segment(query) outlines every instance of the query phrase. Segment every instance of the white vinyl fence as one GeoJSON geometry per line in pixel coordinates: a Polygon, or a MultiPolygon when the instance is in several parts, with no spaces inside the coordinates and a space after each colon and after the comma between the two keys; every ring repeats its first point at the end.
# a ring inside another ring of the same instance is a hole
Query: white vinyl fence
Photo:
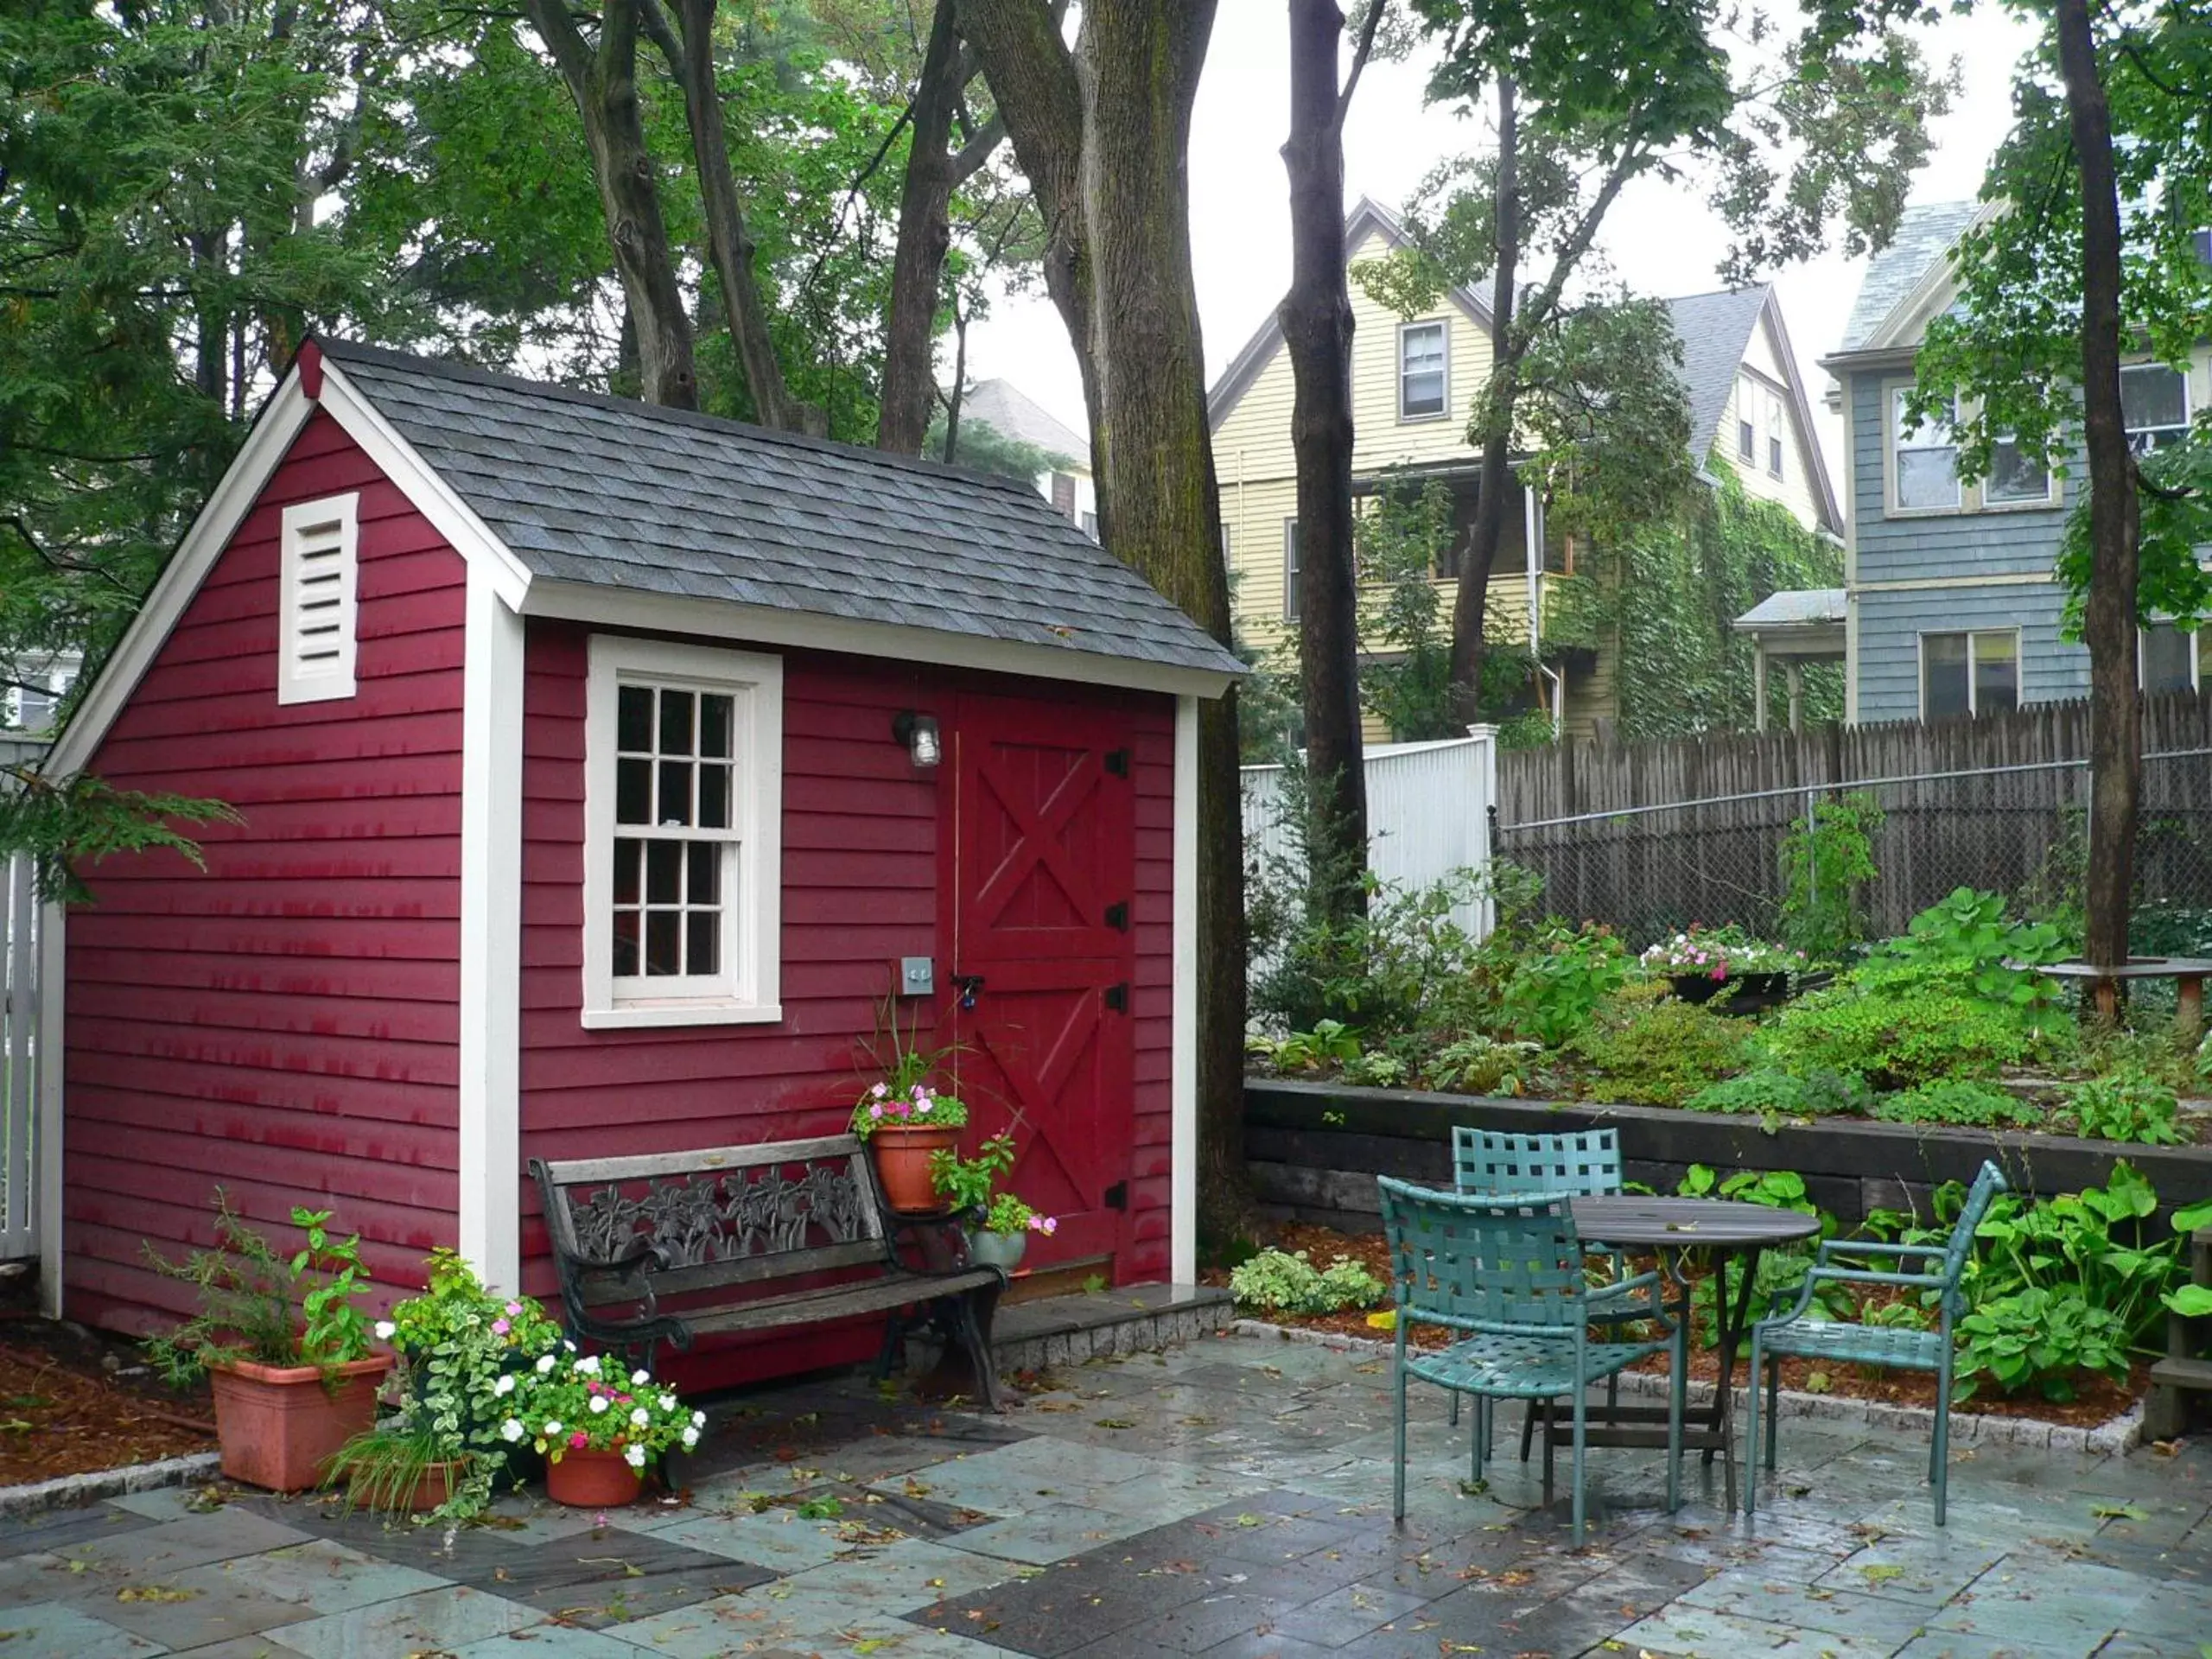
{"type": "MultiPolygon", "coordinates": [[[[34,1135],[36,1114],[36,1033],[38,1023],[39,908],[32,861],[27,854],[0,856],[0,1262],[35,1257],[38,1253],[34,1135]]],[[[45,749],[44,741],[0,734],[0,764],[19,764],[36,759],[45,749]]]]}
{"type": "MultiPolygon", "coordinates": [[[[1497,788],[1495,728],[1478,726],[1468,738],[1417,743],[1369,746],[1365,753],[1370,868],[1380,880],[1413,888],[1433,885],[1458,869],[1484,869],[1491,861],[1490,829],[1497,788]]],[[[1287,855],[1294,846],[1284,820],[1281,766],[1243,767],[1243,817],[1248,865],[1287,855]]],[[[1454,918],[1476,938],[1486,937],[1494,918],[1487,898],[1459,907],[1454,918]]]]}

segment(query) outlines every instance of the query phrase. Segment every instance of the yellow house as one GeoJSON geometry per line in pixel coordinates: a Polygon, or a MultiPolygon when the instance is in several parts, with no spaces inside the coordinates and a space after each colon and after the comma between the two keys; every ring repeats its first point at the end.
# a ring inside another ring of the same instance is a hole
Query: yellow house
{"type": "MultiPolygon", "coordinates": [[[[1467,287],[1452,290],[1430,314],[1402,320],[1352,285],[1355,488],[1375,486],[1387,474],[1439,479],[1453,491],[1457,540],[1439,562],[1439,585],[1456,583],[1459,556],[1472,523],[1480,452],[1465,439],[1468,412],[1489,376],[1492,351],[1490,313],[1480,295],[1467,287]]],[[[1706,468],[1731,466],[1749,493],[1783,503],[1807,526],[1840,537],[1841,524],[1777,302],[1770,286],[1670,299],[1668,303],[1684,349],[1683,378],[1692,414],[1692,450],[1706,468]]],[[[1210,391],[1210,412],[1238,633],[1255,648],[1270,648],[1295,629],[1296,486],[1291,428],[1294,378],[1279,323],[1271,315],[1210,391]]],[[[1527,556],[1534,514],[1517,487],[1488,589],[1486,635],[1495,645],[1530,645],[1531,601],[1540,623],[1560,585],[1576,581],[1570,553],[1556,548],[1533,563],[1527,556]]],[[[1613,650],[1605,645],[1564,652],[1542,692],[1568,735],[1589,735],[1615,709],[1613,650]]],[[[1378,258],[1410,240],[1394,214],[1363,197],[1347,219],[1347,263],[1378,258]]]]}

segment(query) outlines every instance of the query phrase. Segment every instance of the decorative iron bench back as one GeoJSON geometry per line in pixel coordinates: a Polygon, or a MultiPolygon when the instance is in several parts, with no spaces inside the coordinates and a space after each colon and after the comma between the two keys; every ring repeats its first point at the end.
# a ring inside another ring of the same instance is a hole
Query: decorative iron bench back
{"type": "Polygon", "coordinates": [[[655,1296],[667,1298],[893,1261],[873,1173],[861,1141],[847,1135],[592,1160],[531,1160],[556,1253],[572,1262],[618,1263],[650,1244],[654,1254],[626,1272],[584,1271],[574,1276],[575,1289],[585,1305],[637,1300],[640,1274],[649,1275],[655,1296]]]}

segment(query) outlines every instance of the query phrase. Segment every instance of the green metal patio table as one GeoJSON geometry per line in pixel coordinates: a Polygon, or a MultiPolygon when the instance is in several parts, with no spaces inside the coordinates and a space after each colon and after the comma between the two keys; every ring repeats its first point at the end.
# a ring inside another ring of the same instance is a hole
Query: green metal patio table
{"type": "MultiPolygon", "coordinates": [[[[1697,1421],[1685,1421],[1683,1447],[1702,1449],[1707,1465],[1718,1452],[1724,1462],[1726,1506],[1732,1511],[1738,1503],[1732,1395],[1733,1369],[1751,1319],[1759,1258],[1768,1248],[1808,1239],[1820,1230],[1817,1217],[1737,1201],[1675,1197],[1605,1195],[1574,1198],[1571,1206],[1578,1233],[1587,1243],[1656,1255],[1678,1289],[1678,1307],[1686,1318],[1690,1297],[1689,1264],[1694,1257],[1719,1274],[1728,1258],[1740,1258],[1744,1268],[1737,1294],[1727,1296],[1725,1276],[1716,1288],[1719,1375],[1712,1406],[1697,1421]]],[[[1666,1408],[1623,1402],[1604,1408],[1586,1430],[1588,1445],[1663,1447],[1666,1443],[1666,1408]]],[[[1567,1444],[1558,1423],[1548,1410],[1545,1427],[1547,1464],[1554,1446],[1567,1444]]],[[[1687,1387],[1686,1376],[1670,1379],[1674,1388],[1687,1387]]]]}

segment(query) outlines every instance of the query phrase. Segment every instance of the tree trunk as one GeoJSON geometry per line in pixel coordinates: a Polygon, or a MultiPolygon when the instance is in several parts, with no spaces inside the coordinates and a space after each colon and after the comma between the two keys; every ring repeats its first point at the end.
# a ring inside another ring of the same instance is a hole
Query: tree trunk
{"type": "Polygon", "coordinates": [[[678,32],[670,32],[655,0],[626,0],[640,8],[682,90],[702,197],[709,249],[735,353],[745,374],[756,422],[771,428],[824,436],[829,429],[825,411],[791,392],[776,353],[755,266],[755,245],[745,223],[742,202],[731,165],[715,64],[713,29],[719,0],[671,0],[678,18],[678,32]]]}
{"type": "Polygon", "coordinates": [[[1291,288],[1277,310],[1295,381],[1292,429],[1296,474],[1299,634],[1309,796],[1306,825],[1309,904],[1333,920],[1364,912],[1367,819],[1357,674],[1358,634],[1351,480],[1354,433],[1351,391],[1351,358],[1355,322],[1348,292],[1344,243],[1343,95],[1339,89],[1338,45],[1344,22],[1335,0],[1290,0],[1291,134],[1281,149],[1289,177],[1293,262],[1291,288]]]}
{"type": "Polygon", "coordinates": [[[698,406],[693,335],[659,203],[654,166],[645,136],[635,77],[639,6],[650,0],[607,0],[596,49],[586,43],[563,0],[524,0],[526,14],[551,54],[578,109],[620,280],[637,331],[641,389],[645,402],[686,409],[698,406]]]}
{"type": "Polygon", "coordinates": [[[948,149],[961,91],[963,59],[955,13],[957,0],[938,0],[925,54],[911,106],[910,156],[903,184],[888,315],[877,448],[889,452],[918,455],[925,442],[935,397],[934,325],[950,236],[949,205],[953,184],[952,159],[948,149]]]}
{"type": "MultiPolygon", "coordinates": [[[[1087,0],[1076,53],[1068,53],[1045,0],[960,0],[961,29],[976,51],[1047,228],[1046,285],[1066,324],[1083,372],[1103,543],[1225,645],[1232,631],[1189,239],[1187,158],[1190,114],[1215,12],[1214,0],[1087,0]]],[[[1241,1220],[1249,1203],[1243,1150],[1243,1048],[1245,1007],[1241,803],[1234,694],[1199,706],[1198,909],[1200,1209],[1214,1226],[1241,1220]]]]}
{"type": "Polygon", "coordinates": [[[1475,520],[1461,567],[1453,609],[1449,669],[1455,719],[1463,725],[1478,720],[1484,646],[1484,625],[1491,569],[1503,540],[1508,498],[1514,483],[1510,465],[1518,369],[1523,346],[1516,336],[1515,310],[1522,215],[1518,184],[1517,102],[1513,79],[1501,75],[1497,82],[1498,121],[1496,188],[1496,265],[1493,276],[1492,316],[1493,366],[1478,410],[1477,424],[1482,435],[1482,456],[1475,520]]]}
{"type": "Polygon", "coordinates": [[[955,350],[951,389],[946,398],[946,419],[942,461],[948,465],[956,463],[960,424],[963,401],[969,318],[956,293],[952,305],[955,350]]]}
{"type": "Polygon", "coordinates": [[[2091,798],[2086,899],[2086,950],[2092,963],[2113,966],[2126,959],[2139,779],[2141,712],[2137,664],[2137,505],[2133,459],[2126,441],[2120,394],[2121,243],[2109,116],[2086,0],[2058,0],[2055,10],[2058,50],[2082,188],[2083,407],[2088,478],[2091,570],[2085,609],[2084,637],[2091,657],[2091,798]]]}

